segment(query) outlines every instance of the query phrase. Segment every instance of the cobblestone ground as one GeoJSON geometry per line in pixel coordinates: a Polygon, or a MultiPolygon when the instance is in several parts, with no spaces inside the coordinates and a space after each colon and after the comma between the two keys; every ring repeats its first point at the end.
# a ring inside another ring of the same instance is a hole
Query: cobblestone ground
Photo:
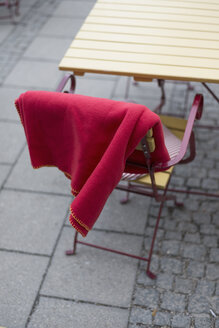
{"type": "MultiPolygon", "coordinates": [[[[139,264],[135,289],[133,295],[133,306],[131,310],[129,328],[140,327],[194,327],[219,328],[219,311],[219,267],[218,263],[219,257],[218,241],[219,229],[219,199],[196,195],[179,194],[177,198],[185,204],[177,209],[171,201],[166,203],[160,225],[153,264],[155,272],[159,272],[157,280],[153,281],[146,277],[144,270],[144,263],[139,264]]],[[[219,156],[219,130],[195,128],[197,152],[196,159],[190,164],[175,167],[170,187],[196,191],[204,191],[218,194],[219,186],[218,162],[219,156]]],[[[195,84],[195,89],[190,93],[188,107],[189,107],[195,93],[202,92],[205,96],[205,110],[200,124],[209,124],[215,127],[219,122],[218,106],[201,85],[195,84]]],[[[146,252],[148,243],[151,237],[151,230],[154,226],[158,208],[155,202],[152,202],[145,232],[145,242],[142,250],[143,254],[146,252]]],[[[175,85],[173,91],[175,99],[180,99],[185,95],[187,89],[182,85],[175,85]]],[[[176,100],[174,110],[178,109],[178,114],[182,113],[182,105],[177,106],[176,100]]],[[[217,95],[219,90],[213,86],[217,95]]]]}
{"type": "MultiPolygon", "coordinates": [[[[219,203],[217,199],[199,195],[178,194],[178,198],[184,203],[184,207],[176,207],[171,200],[167,202],[163,210],[152,262],[152,269],[157,275],[157,280],[150,280],[145,274],[145,263],[139,263],[138,267],[130,305],[125,307],[112,306],[112,310],[129,310],[128,328],[146,327],[151,328],[219,328],[219,253],[218,246],[219,224],[219,203]]],[[[202,190],[212,193],[218,193],[219,187],[219,130],[196,127],[195,131],[197,143],[197,157],[191,164],[176,167],[172,178],[170,187],[198,191],[202,190]]],[[[18,24],[14,25],[9,34],[0,44],[0,88],[29,45],[60,3],[60,0],[32,0],[28,2],[23,0],[22,5],[28,4],[29,8],[18,24]]],[[[219,127],[219,107],[217,103],[201,84],[193,84],[194,90],[189,91],[188,102],[186,96],[187,85],[169,82],[166,84],[167,94],[167,104],[164,110],[180,114],[184,113],[190,107],[195,93],[200,92],[205,95],[205,104],[204,113],[200,124],[208,124],[219,127]]],[[[40,300],[39,312],[43,310],[41,304],[47,299],[54,303],[61,300],[67,304],[62,311],[68,311],[69,298],[60,296],[54,297],[42,294],[40,299],[38,291],[25,327],[50,327],[45,325],[31,325],[32,315],[38,313],[38,304],[40,300]]],[[[152,200],[144,232],[144,240],[141,251],[143,255],[147,254],[148,247],[158,208],[157,204],[152,200]]],[[[130,89],[130,97],[139,102],[147,104],[148,99],[145,93],[145,84],[141,83],[137,85],[132,85],[130,89]]],[[[117,80],[111,94],[113,99],[124,98],[124,88],[120,88],[120,80],[117,80]]],[[[90,306],[94,303],[82,301],[77,303],[78,307],[85,305],[90,306]]],[[[43,283],[52,259],[52,256],[39,288],[39,292],[43,283]]],[[[216,94],[219,95],[219,86],[211,85],[216,94]]],[[[157,90],[153,85],[150,90],[156,94],[157,90]]],[[[102,306],[103,312],[111,305],[102,306]]],[[[52,311],[56,312],[55,304],[52,311]]],[[[6,181],[11,172],[6,175],[6,181]]],[[[1,22],[0,28],[5,24],[1,22]]],[[[2,123],[7,121],[2,119],[2,123]]]]}

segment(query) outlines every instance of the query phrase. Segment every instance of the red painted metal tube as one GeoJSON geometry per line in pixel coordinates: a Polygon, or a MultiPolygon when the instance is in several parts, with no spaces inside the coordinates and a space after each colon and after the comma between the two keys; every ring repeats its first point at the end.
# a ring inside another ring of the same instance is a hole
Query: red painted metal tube
{"type": "Polygon", "coordinates": [[[130,257],[141,260],[146,261],[148,261],[148,258],[142,257],[127,253],[120,251],[119,251],[112,249],[100,246],[94,244],[88,243],[81,241],[78,240],[77,243],[84,244],[82,245],[88,246],[99,249],[107,251],[121,255],[127,256],[130,257]]]}

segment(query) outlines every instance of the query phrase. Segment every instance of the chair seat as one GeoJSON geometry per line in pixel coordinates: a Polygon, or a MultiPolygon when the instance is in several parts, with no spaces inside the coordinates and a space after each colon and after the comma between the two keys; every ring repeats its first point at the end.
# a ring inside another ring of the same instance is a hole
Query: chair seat
{"type": "MultiPolygon", "coordinates": [[[[181,144],[181,140],[183,137],[186,126],[187,120],[181,118],[163,115],[160,115],[161,120],[163,125],[163,129],[165,144],[169,154],[170,158],[173,159],[178,153],[180,149],[181,144]]],[[[143,184],[151,187],[151,180],[149,174],[139,174],[123,173],[121,180],[126,181],[131,181],[139,184],[143,184]]],[[[158,188],[165,189],[168,183],[174,167],[172,167],[167,170],[162,172],[158,172],[154,174],[155,178],[155,183],[158,188]]]]}

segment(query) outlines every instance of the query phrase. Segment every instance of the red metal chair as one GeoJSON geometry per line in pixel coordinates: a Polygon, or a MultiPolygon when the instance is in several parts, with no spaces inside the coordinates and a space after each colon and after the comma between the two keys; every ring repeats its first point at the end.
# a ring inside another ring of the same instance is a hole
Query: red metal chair
{"type": "MultiPolygon", "coordinates": [[[[72,250],[66,252],[67,255],[75,254],[77,243],[93,247],[131,257],[142,260],[147,261],[146,273],[152,279],[156,278],[156,275],[150,271],[150,266],[154,244],[164,203],[167,199],[173,199],[177,205],[176,196],[171,195],[167,195],[168,187],[174,166],[180,164],[185,164],[191,161],[195,158],[195,139],[193,130],[193,126],[196,119],[200,119],[202,114],[203,106],[203,97],[201,94],[197,94],[194,99],[189,116],[187,120],[178,117],[159,115],[163,124],[163,128],[166,146],[170,156],[170,160],[164,163],[162,162],[155,165],[152,165],[150,160],[151,154],[155,149],[156,145],[156,141],[154,138],[152,128],[141,141],[137,148],[143,152],[145,157],[145,163],[143,166],[147,168],[148,174],[137,174],[124,173],[121,180],[128,181],[127,187],[123,183],[118,185],[116,189],[122,190],[127,192],[127,197],[121,202],[126,203],[129,199],[129,193],[135,193],[155,198],[156,201],[160,203],[158,214],[149,251],[149,254],[147,258],[114,250],[85,242],[78,239],[78,232],[75,233],[72,250]],[[189,155],[185,158],[188,148],[189,150],[189,155]]],[[[75,79],[73,75],[66,75],[63,79],[57,89],[57,91],[62,92],[69,79],[71,80],[70,92],[74,92],[75,86],[75,79]]],[[[142,166],[141,164],[129,163],[133,165],[142,166]]]]}

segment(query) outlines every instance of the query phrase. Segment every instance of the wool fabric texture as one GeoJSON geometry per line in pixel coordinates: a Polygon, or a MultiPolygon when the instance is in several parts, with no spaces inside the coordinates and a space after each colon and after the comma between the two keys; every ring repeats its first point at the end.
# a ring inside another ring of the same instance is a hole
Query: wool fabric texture
{"type": "Polygon", "coordinates": [[[70,222],[74,228],[84,236],[91,230],[103,208],[107,199],[120,180],[123,172],[137,170],[127,164],[129,160],[134,161],[136,157],[143,161],[142,153],[134,149],[149,129],[153,128],[153,134],[156,141],[156,148],[152,155],[152,163],[169,161],[169,156],[164,141],[161,122],[159,116],[142,105],[74,94],[43,91],[27,91],[19,96],[15,103],[23,125],[27,141],[32,167],[37,168],[44,166],[54,166],[61,170],[71,181],[71,191],[75,197],[70,207],[70,222]]]}

